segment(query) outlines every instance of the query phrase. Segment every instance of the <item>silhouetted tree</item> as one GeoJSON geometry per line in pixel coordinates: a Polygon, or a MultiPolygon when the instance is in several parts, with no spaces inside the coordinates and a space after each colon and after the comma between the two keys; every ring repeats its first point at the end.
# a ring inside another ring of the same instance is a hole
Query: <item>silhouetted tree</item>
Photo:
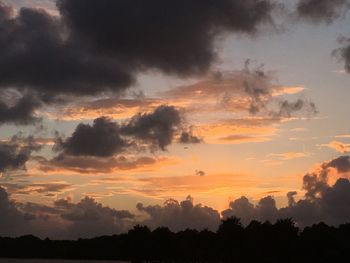
{"type": "Polygon", "coordinates": [[[42,239],[29,235],[16,238],[0,238],[0,257],[70,259],[126,260],[133,262],[228,262],[247,263],[252,262],[256,263],[295,262],[307,263],[314,262],[347,262],[350,249],[350,224],[343,224],[337,228],[321,223],[316,224],[299,231],[292,219],[281,219],[272,224],[268,221],[263,223],[253,220],[244,228],[238,218],[232,217],[222,221],[216,233],[206,230],[200,231],[189,229],[175,233],[164,227],[160,227],[152,231],[146,226],[137,225],[126,234],[99,237],[91,239],[79,239],[75,241],[42,239]]]}

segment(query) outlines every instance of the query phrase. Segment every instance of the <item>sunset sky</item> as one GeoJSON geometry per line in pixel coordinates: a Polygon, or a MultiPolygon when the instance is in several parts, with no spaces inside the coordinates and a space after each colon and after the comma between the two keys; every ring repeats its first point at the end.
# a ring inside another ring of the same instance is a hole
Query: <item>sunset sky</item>
{"type": "MultiPolygon", "coordinates": [[[[339,182],[345,183],[340,199],[345,203],[337,205],[350,212],[350,183],[347,179],[350,169],[350,161],[347,154],[350,149],[349,90],[350,55],[349,0],[245,0],[190,1],[130,0],[59,0],[56,7],[55,0],[0,0],[0,209],[9,209],[0,225],[0,235],[17,235],[31,232],[44,236],[65,237],[90,236],[120,232],[139,221],[155,227],[164,224],[177,230],[187,226],[215,228],[217,219],[235,212],[244,219],[246,215],[243,205],[259,210],[267,199],[276,211],[283,211],[302,202],[321,203],[326,194],[317,188],[321,184],[334,192],[339,182]],[[186,209],[186,201],[195,210],[187,219],[167,217],[166,209],[186,209]],[[11,229],[11,220],[24,220],[25,215],[31,216],[31,228],[11,229]],[[68,227],[71,235],[58,233],[68,227]],[[89,233],[84,232],[90,224],[95,226],[89,233]],[[115,227],[107,229],[109,222],[115,227]]],[[[326,218],[335,225],[350,217],[348,213],[326,218]]],[[[312,214],[314,221],[327,220],[312,214]]],[[[306,220],[299,225],[311,222],[306,220]]]]}

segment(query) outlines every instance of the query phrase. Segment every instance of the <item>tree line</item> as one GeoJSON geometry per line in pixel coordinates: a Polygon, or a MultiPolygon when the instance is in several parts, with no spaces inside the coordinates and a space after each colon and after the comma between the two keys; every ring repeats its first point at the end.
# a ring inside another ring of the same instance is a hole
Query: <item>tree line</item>
{"type": "Polygon", "coordinates": [[[105,236],[89,239],[67,240],[60,240],[40,239],[31,235],[14,238],[4,237],[0,238],[0,257],[11,258],[75,259],[122,260],[134,262],[257,262],[261,263],[280,262],[349,262],[350,240],[350,223],[335,227],[329,226],[324,223],[318,223],[300,230],[291,219],[281,219],[274,223],[254,221],[244,227],[238,218],[232,217],[222,221],[216,232],[206,230],[200,231],[189,229],[175,233],[164,227],[160,227],[152,231],[146,226],[137,225],[127,233],[110,236],[105,236]]]}

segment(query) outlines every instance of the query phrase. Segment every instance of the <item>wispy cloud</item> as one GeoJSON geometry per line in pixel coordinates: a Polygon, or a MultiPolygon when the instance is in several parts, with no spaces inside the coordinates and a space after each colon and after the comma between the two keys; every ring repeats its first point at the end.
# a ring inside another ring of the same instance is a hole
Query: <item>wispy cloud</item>
{"type": "MultiPolygon", "coordinates": [[[[346,153],[350,151],[350,144],[345,143],[338,141],[334,140],[326,144],[322,144],[318,146],[323,147],[327,147],[335,150],[340,153],[346,153]]],[[[343,138],[345,137],[340,137],[343,138]]]]}

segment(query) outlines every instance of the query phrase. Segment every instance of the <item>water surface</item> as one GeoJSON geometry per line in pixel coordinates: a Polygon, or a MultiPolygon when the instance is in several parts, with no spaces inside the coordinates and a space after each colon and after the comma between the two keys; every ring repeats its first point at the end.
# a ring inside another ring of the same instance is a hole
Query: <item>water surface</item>
{"type": "Polygon", "coordinates": [[[90,260],[58,260],[40,259],[1,259],[0,257],[0,263],[129,263],[125,261],[108,261],[90,260]]]}

